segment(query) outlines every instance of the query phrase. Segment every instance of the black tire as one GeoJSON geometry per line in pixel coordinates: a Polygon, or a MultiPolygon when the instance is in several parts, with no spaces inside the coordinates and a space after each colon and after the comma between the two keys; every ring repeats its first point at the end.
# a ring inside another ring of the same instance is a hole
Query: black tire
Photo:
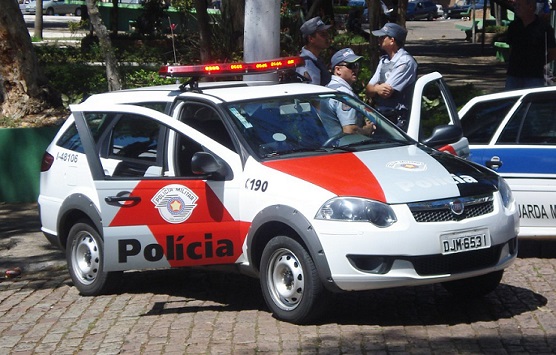
{"type": "Polygon", "coordinates": [[[103,247],[103,241],[98,232],[93,226],[86,221],[80,221],[71,227],[68,237],[68,241],[66,249],[66,259],[70,275],[74,285],[83,296],[95,296],[105,293],[112,288],[115,283],[113,280],[121,273],[104,272],[103,247]]]}
{"type": "Polygon", "coordinates": [[[442,286],[453,295],[457,297],[481,297],[490,293],[496,289],[500,283],[504,272],[504,269],[487,274],[471,278],[452,281],[442,283],[442,286]]]}
{"type": "Polygon", "coordinates": [[[46,15],[50,15],[50,16],[54,15],[54,9],[52,8],[48,8],[46,11],[46,15]]]}
{"type": "Polygon", "coordinates": [[[74,15],[77,17],[81,17],[82,13],[82,11],[80,7],[79,7],[75,9],[74,15]]]}
{"type": "Polygon", "coordinates": [[[263,295],[266,303],[276,318],[296,324],[306,324],[318,319],[326,309],[331,297],[330,293],[325,289],[318,276],[315,265],[311,257],[304,247],[290,237],[284,236],[277,236],[268,243],[263,251],[261,263],[260,280],[263,295]]]}

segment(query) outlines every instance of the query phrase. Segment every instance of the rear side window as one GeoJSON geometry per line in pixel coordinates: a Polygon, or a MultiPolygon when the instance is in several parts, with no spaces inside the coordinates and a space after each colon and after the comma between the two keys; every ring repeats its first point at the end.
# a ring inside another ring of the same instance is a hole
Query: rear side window
{"type": "Polygon", "coordinates": [[[554,118],[556,114],[556,103],[551,99],[544,99],[523,105],[512,117],[504,129],[497,143],[498,144],[531,144],[535,145],[554,144],[556,141],[556,121],[554,118]]]}
{"type": "Polygon", "coordinates": [[[71,150],[78,153],[85,153],[75,124],[72,124],[64,133],[57,142],[57,145],[63,148],[71,150]]]}
{"type": "Polygon", "coordinates": [[[518,98],[515,97],[492,100],[477,103],[461,118],[461,122],[464,136],[467,137],[470,144],[488,144],[497,129],[504,118],[515,103],[518,98]]]}
{"type": "MultiPolygon", "coordinates": [[[[57,145],[63,148],[71,150],[78,153],[84,153],[84,149],[79,135],[75,123],[73,123],[64,133],[57,142],[57,145]]],[[[100,114],[87,114],[86,117],[88,126],[95,142],[97,143],[104,127],[106,119],[106,115],[100,114]]]]}

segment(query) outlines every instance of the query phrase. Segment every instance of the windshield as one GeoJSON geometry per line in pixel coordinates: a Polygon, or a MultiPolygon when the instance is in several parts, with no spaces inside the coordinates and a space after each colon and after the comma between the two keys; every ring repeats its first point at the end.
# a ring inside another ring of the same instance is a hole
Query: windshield
{"type": "Polygon", "coordinates": [[[245,140],[259,158],[265,158],[311,152],[326,152],[339,149],[352,151],[382,147],[386,144],[413,144],[410,140],[398,129],[376,111],[359,100],[345,94],[334,94],[271,98],[256,101],[252,100],[227,105],[227,109],[245,140]],[[343,134],[337,115],[346,113],[361,126],[370,121],[376,125],[376,129],[371,136],[365,136],[361,134],[343,134]]]}

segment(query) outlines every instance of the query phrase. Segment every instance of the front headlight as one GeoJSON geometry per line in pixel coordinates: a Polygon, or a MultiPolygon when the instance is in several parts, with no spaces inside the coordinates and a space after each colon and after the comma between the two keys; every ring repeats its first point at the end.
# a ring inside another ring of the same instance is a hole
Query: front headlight
{"type": "Polygon", "coordinates": [[[498,184],[498,188],[502,198],[503,204],[505,208],[510,208],[511,206],[514,202],[514,198],[511,190],[504,178],[500,177],[499,176],[498,184]]]}
{"type": "Polygon", "coordinates": [[[379,227],[386,227],[390,226],[397,221],[394,211],[389,205],[381,202],[359,198],[351,197],[337,197],[328,201],[320,208],[315,217],[316,219],[325,220],[348,221],[353,221],[370,222],[379,227]]]}

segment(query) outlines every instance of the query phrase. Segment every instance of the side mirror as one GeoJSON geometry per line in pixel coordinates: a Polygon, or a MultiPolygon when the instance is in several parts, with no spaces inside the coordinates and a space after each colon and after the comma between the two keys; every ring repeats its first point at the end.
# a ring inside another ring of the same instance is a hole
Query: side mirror
{"type": "Polygon", "coordinates": [[[198,152],[193,155],[191,162],[191,167],[194,174],[203,175],[208,175],[214,180],[231,180],[233,176],[232,172],[229,166],[223,161],[217,158],[213,155],[209,153],[205,152],[198,152]]]}
{"type": "Polygon", "coordinates": [[[436,147],[441,146],[459,141],[463,137],[463,133],[462,128],[454,125],[439,125],[434,128],[432,135],[428,138],[420,142],[431,147],[436,147]]]}

